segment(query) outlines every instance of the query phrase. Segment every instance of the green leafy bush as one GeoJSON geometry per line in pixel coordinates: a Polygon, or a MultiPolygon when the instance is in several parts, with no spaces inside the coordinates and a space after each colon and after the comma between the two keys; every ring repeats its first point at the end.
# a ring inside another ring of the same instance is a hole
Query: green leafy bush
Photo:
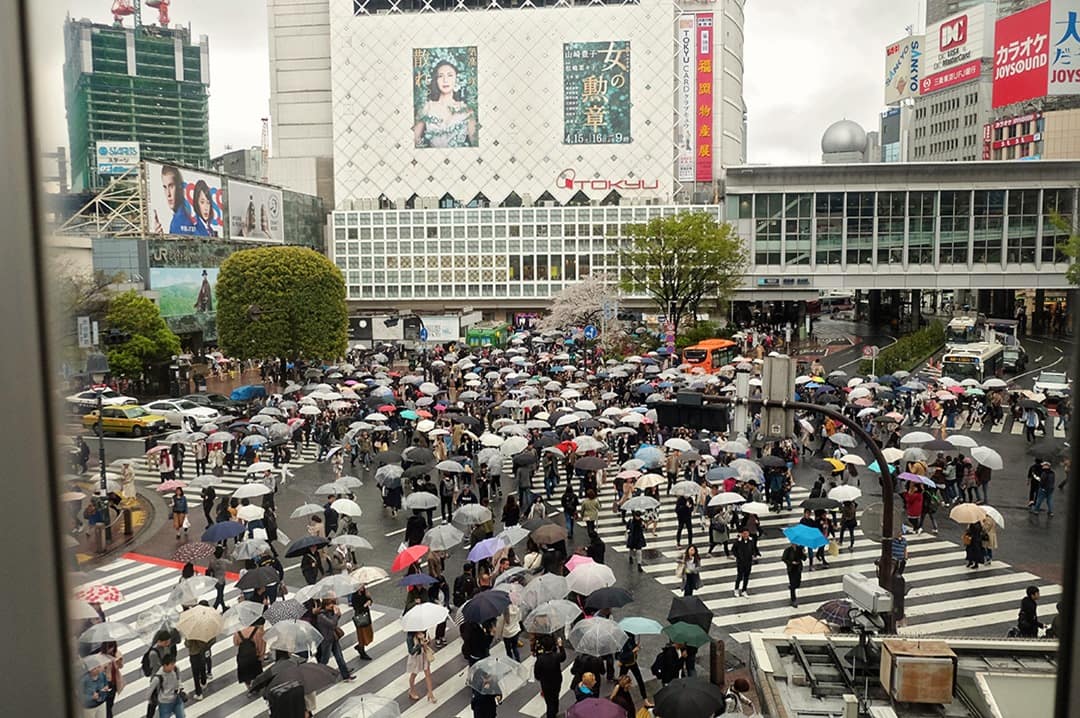
{"type": "MultiPolygon", "coordinates": [[[[910,371],[938,351],[945,344],[945,329],[942,323],[936,320],[922,329],[912,334],[902,337],[896,342],[881,351],[873,368],[879,377],[901,370],[910,371]]],[[[859,363],[859,372],[864,375],[872,372],[872,361],[865,359],[859,363]]]]}

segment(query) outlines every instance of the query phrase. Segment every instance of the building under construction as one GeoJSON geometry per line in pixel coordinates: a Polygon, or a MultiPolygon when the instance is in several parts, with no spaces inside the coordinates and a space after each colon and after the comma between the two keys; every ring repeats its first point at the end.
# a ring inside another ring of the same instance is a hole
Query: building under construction
{"type": "Polygon", "coordinates": [[[97,142],[138,142],[142,156],[199,167],[209,167],[208,97],[209,77],[208,39],[204,34],[194,45],[189,28],[168,25],[167,15],[161,16],[162,25],[142,25],[137,3],[120,3],[124,15],[117,15],[113,26],[68,18],[65,23],[65,98],[71,157],[72,186],[75,191],[102,187],[108,183],[108,173],[98,171],[97,142]],[[135,28],[121,25],[126,14],[134,15],[135,28]]]}

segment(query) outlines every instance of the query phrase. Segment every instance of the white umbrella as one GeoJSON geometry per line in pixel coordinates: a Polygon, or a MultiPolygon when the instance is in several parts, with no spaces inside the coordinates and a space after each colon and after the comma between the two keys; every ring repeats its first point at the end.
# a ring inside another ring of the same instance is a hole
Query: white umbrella
{"type": "Polygon", "coordinates": [[[686,439],[676,438],[671,438],[664,442],[664,447],[670,449],[682,452],[685,451],[690,451],[692,447],[686,439]]]}
{"type": "Polygon", "coordinates": [[[946,437],[946,440],[954,446],[958,448],[973,448],[977,446],[977,442],[972,437],[964,435],[951,435],[946,437]]]}
{"type": "Polygon", "coordinates": [[[701,494],[701,486],[692,481],[680,481],[673,485],[671,493],[677,497],[681,496],[694,499],[701,494]]]}
{"type": "Polygon", "coordinates": [[[448,609],[436,603],[422,603],[415,606],[402,616],[399,622],[402,632],[415,632],[426,631],[447,620],[449,613],[448,609]]]}
{"type": "Polygon", "coordinates": [[[355,518],[362,516],[362,510],[356,502],[350,499],[337,499],[331,504],[331,508],[341,514],[355,518]]]}
{"type": "Polygon", "coordinates": [[[425,491],[416,491],[407,496],[404,501],[404,507],[409,510],[424,510],[439,508],[439,498],[435,495],[425,491]]]}
{"type": "Polygon", "coordinates": [[[1002,389],[1007,388],[1008,384],[1003,380],[994,376],[993,378],[988,379],[981,385],[986,389],[1002,389]]]}
{"type": "Polygon", "coordinates": [[[232,497],[237,499],[252,498],[262,495],[268,494],[272,492],[271,488],[260,482],[255,482],[241,485],[233,492],[232,497]]]}
{"type": "Polygon", "coordinates": [[[498,447],[504,456],[513,456],[525,450],[528,446],[528,441],[525,437],[519,436],[511,436],[498,447]]]}
{"type": "Polygon", "coordinates": [[[482,446],[489,447],[498,447],[504,443],[505,439],[499,435],[489,432],[485,432],[478,438],[482,446]]]}
{"type": "Polygon", "coordinates": [[[721,492],[710,498],[708,505],[712,507],[739,504],[746,502],[746,498],[740,494],[733,492],[721,492]]]}
{"type": "Polygon", "coordinates": [[[350,548],[367,549],[374,549],[373,545],[366,539],[362,537],[350,534],[344,534],[333,537],[330,542],[331,545],[343,545],[350,548]]]}
{"type": "Polygon", "coordinates": [[[828,498],[843,502],[850,501],[854,501],[862,497],[861,489],[851,485],[842,485],[831,489],[828,493],[828,498]]]}
{"type": "Polygon", "coordinates": [[[237,510],[237,517],[244,521],[254,521],[262,519],[266,511],[261,507],[249,504],[240,506],[237,510]]]}
{"type": "Polygon", "coordinates": [[[625,512],[641,512],[650,511],[659,508],[660,502],[649,496],[642,495],[631,498],[621,505],[620,509],[625,512]]]}
{"type": "Polygon", "coordinates": [[[971,457],[980,464],[992,470],[999,470],[1003,469],[1003,462],[1002,458],[995,450],[982,446],[977,446],[971,449],[971,457]]]}
{"type": "Polygon", "coordinates": [[[316,416],[321,414],[321,410],[315,406],[306,405],[299,408],[299,414],[306,416],[316,416]]]}
{"type": "Polygon", "coordinates": [[[911,445],[931,442],[935,439],[931,434],[921,431],[913,431],[901,437],[900,442],[901,445],[911,445]]]}
{"type": "Polygon", "coordinates": [[[991,506],[983,504],[981,507],[984,511],[997,525],[1003,529],[1005,528],[1005,519],[999,510],[991,506]]]}
{"type": "Polygon", "coordinates": [[[853,454],[847,454],[839,459],[842,462],[850,465],[861,466],[866,466],[866,462],[863,458],[857,455],[853,454]]]}
{"type": "Polygon", "coordinates": [[[245,471],[248,475],[270,471],[276,469],[272,463],[263,461],[257,461],[248,466],[245,471]]]}
{"type": "Polygon", "coordinates": [[[887,462],[892,463],[900,460],[904,454],[903,450],[893,447],[889,447],[882,450],[882,454],[887,462]]]}
{"type": "Polygon", "coordinates": [[[311,503],[301,505],[290,514],[290,518],[294,519],[307,517],[312,515],[324,513],[324,507],[322,506],[311,503]]]}
{"type": "Polygon", "coordinates": [[[373,566],[365,566],[350,572],[349,577],[359,584],[366,586],[376,582],[376,581],[383,580],[388,578],[388,573],[383,569],[373,566]]]}
{"type": "Polygon", "coordinates": [[[770,508],[765,504],[761,502],[749,502],[739,507],[742,512],[756,515],[767,514],[770,508]]]}
{"type": "Polygon", "coordinates": [[[450,460],[445,460],[436,464],[435,468],[439,471],[449,473],[460,473],[464,472],[464,467],[459,462],[450,460]]]}
{"type": "Polygon", "coordinates": [[[431,551],[448,551],[459,545],[464,537],[464,533],[450,524],[442,524],[429,530],[423,537],[422,544],[428,546],[431,551]]]}

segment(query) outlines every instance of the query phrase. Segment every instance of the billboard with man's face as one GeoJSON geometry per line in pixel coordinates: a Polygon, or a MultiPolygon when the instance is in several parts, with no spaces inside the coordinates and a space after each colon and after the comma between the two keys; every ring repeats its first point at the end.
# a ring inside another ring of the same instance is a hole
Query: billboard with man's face
{"type": "Polygon", "coordinates": [[[229,235],[226,224],[227,204],[224,188],[219,176],[175,165],[146,162],[146,192],[147,230],[150,235],[164,235],[225,238],[229,235]]]}

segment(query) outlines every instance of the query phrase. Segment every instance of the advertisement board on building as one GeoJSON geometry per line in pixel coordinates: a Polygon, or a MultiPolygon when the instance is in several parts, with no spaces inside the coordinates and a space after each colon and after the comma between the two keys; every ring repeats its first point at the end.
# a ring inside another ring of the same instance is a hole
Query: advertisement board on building
{"type": "Polygon", "coordinates": [[[175,165],[145,162],[147,228],[149,235],[171,235],[193,237],[213,237],[224,238],[228,236],[225,218],[227,214],[227,200],[219,176],[175,165]]]}
{"type": "Polygon", "coordinates": [[[450,342],[459,340],[462,336],[459,317],[455,315],[423,315],[423,327],[427,329],[427,342],[450,342]]]}
{"type": "Polygon", "coordinates": [[[572,42],[563,44],[564,130],[564,145],[615,144],[631,144],[631,45],[626,39],[599,42],[572,42]]]}
{"type": "Polygon", "coordinates": [[[904,100],[918,96],[920,85],[920,72],[924,40],[922,35],[907,36],[887,46],[885,56],[884,101],[886,105],[894,105],[904,100]]]}
{"type": "Polygon", "coordinates": [[[412,53],[413,119],[414,146],[418,148],[449,148],[476,147],[478,143],[478,79],[477,46],[453,47],[413,48],[412,53]]]}
{"type": "Polygon", "coordinates": [[[677,138],[677,177],[681,182],[693,181],[695,177],[696,155],[696,120],[697,116],[695,18],[695,14],[684,14],[679,16],[677,33],[678,57],[677,61],[679,114],[677,138]]]}
{"type": "Polygon", "coordinates": [[[284,243],[284,238],[282,193],[280,189],[228,179],[228,189],[229,235],[231,239],[257,240],[284,243]]]}
{"type": "Polygon", "coordinates": [[[922,58],[920,94],[925,95],[977,79],[981,73],[982,60],[993,56],[993,21],[996,15],[993,3],[984,3],[930,25],[925,38],[925,52],[922,58]]]}
{"type": "Polygon", "coordinates": [[[1056,96],[1061,95],[1080,95],[1080,0],[1051,0],[1049,22],[1050,45],[1049,52],[1050,59],[1048,71],[1048,94],[1056,96]]]}
{"type": "Polygon", "coordinates": [[[203,268],[152,267],[150,271],[150,288],[158,294],[160,311],[163,317],[178,317],[195,314],[208,314],[216,311],[216,303],[214,294],[219,268],[203,268]]]}
{"type": "Polygon", "coordinates": [[[1022,11],[1004,17],[996,22],[994,40],[994,64],[992,94],[992,106],[996,108],[1046,95],[1048,86],[1050,2],[1045,2],[1022,11]]]}
{"type": "Polygon", "coordinates": [[[96,146],[97,170],[99,175],[122,175],[139,165],[140,159],[140,146],[138,142],[105,141],[97,141],[96,146]]]}
{"type": "Polygon", "coordinates": [[[711,182],[713,178],[713,97],[714,93],[713,82],[713,61],[714,57],[713,28],[713,13],[696,13],[697,46],[697,147],[696,178],[697,182],[711,182]]]}
{"type": "Polygon", "coordinates": [[[992,157],[992,141],[993,133],[992,126],[988,123],[984,125],[983,131],[982,152],[982,160],[990,160],[992,157]]]}

